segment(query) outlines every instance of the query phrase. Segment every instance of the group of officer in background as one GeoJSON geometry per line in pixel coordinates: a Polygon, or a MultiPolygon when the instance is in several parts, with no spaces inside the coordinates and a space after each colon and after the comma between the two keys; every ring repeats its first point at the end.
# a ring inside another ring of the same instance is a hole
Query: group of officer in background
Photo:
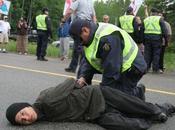
{"type": "MultiPolygon", "coordinates": [[[[134,16],[132,7],[129,7],[126,12],[126,15],[121,16],[119,19],[118,26],[127,32],[138,45],[142,52],[144,56],[145,60],[147,64],[147,71],[150,71],[152,67],[153,74],[154,73],[163,73],[165,68],[164,65],[164,55],[165,49],[169,42],[171,33],[171,27],[167,28],[167,24],[168,24],[164,19],[164,18],[161,12],[155,8],[151,9],[151,14],[145,18],[142,23],[139,16],[134,16]]],[[[36,20],[38,33],[38,42],[37,51],[36,55],[38,60],[47,61],[46,57],[45,59],[48,37],[52,37],[51,30],[50,18],[48,16],[48,10],[49,9],[45,8],[43,10],[43,14],[38,16],[37,16],[36,20]],[[46,16],[46,20],[45,22],[45,18],[46,16]]],[[[71,7],[63,19],[65,22],[70,16],[70,15],[74,13],[74,19],[80,18],[81,19],[86,19],[90,21],[96,22],[95,13],[94,9],[92,5],[88,4],[91,8],[86,8],[87,4],[87,3],[83,2],[85,7],[81,6],[77,6],[78,4],[76,0],[75,2],[73,2],[71,7]],[[79,10],[75,13],[73,12],[78,9],[79,10]]],[[[76,44],[76,42],[80,43],[77,38],[75,41],[72,57],[72,59],[68,68],[65,68],[65,71],[70,72],[76,72],[76,69],[78,65],[79,57],[82,53],[80,44],[76,44]]],[[[104,19],[108,19],[109,15],[104,15],[104,19]]],[[[108,20],[107,23],[109,22],[108,20]]]]}
{"type": "MultiPolygon", "coordinates": [[[[133,15],[133,9],[130,7],[129,7],[126,15],[120,17],[119,20],[119,26],[130,34],[130,35],[138,45],[138,46],[143,47],[144,44],[144,53],[143,53],[145,60],[147,64],[147,71],[151,71],[150,70],[152,66],[152,72],[157,74],[158,73],[163,73],[165,68],[164,67],[164,63],[163,63],[165,48],[167,46],[170,39],[171,32],[171,28],[169,24],[165,21],[163,16],[161,12],[157,9],[156,8],[152,8],[151,11],[150,16],[146,16],[146,17],[143,21],[143,23],[141,22],[139,17],[133,15]]],[[[148,14],[147,11],[147,5],[145,8],[146,14],[148,14]]]]}

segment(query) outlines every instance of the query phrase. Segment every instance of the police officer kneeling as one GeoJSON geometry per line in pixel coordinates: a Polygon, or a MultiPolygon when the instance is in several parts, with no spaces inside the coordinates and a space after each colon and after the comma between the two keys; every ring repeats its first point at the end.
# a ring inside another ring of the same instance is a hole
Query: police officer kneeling
{"type": "Polygon", "coordinates": [[[128,33],[114,25],[106,23],[100,23],[96,24],[88,21],[82,20],[76,20],[71,24],[70,31],[70,35],[74,38],[80,38],[84,47],[85,57],[81,62],[80,68],[78,72],[78,78],[77,82],[83,87],[86,83],[90,85],[94,74],[97,73],[102,73],[102,79],[101,86],[109,86],[120,90],[126,93],[140,98],[144,100],[144,95],[145,89],[144,85],[137,86],[138,81],[139,81],[146,71],[146,64],[142,55],[133,39],[129,35],[128,33]]]}

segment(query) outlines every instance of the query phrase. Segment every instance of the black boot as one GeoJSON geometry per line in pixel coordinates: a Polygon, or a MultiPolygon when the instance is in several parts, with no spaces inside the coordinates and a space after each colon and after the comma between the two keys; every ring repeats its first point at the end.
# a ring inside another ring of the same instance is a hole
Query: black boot
{"type": "Polygon", "coordinates": [[[74,71],[73,69],[69,67],[64,69],[66,70],[64,71],[68,72],[75,73],[75,69],[74,71]]]}
{"type": "Polygon", "coordinates": [[[140,95],[140,99],[144,101],[145,101],[145,94],[146,88],[144,84],[140,84],[136,87],[138,87],[140,95]]]}
{"type": "Polygon", "coordinates": [[[40,61],[47,61],[49,60],[44,57],[40,57],[40,61]]]}

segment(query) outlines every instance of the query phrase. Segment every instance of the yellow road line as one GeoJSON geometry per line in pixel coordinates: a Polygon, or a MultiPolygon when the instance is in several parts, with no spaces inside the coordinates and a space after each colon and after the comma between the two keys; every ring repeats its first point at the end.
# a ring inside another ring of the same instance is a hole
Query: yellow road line
{"type": "MultiPolygon", "coordinates": [[[[26,68],[13,66],[0,64],[0,67],[9,68],[14,69],[27,71],[32,72],[40,73],[50,75],[64,77],[76,78],[77,77],[63,74],[55,73],[44,71],[37,70],[26,68]]],[[[146,91],[154,92],[164,94],[171,95],[175,96],[175,92],[171,92],[160,90],[155,89],[151,89],[147,88],[146,91]]],[[[93,80],[93,82],[99,83],[101,81],[97,80],[93,80]]]]}

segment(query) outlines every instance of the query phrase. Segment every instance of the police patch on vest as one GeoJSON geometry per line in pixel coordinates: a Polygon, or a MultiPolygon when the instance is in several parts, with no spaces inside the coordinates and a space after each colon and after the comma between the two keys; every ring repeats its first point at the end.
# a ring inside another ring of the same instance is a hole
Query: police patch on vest
{"type": "Polygon", "coordinates": [[[105,43],[103,47],[104,52],[105,51],[109,51],[111,49],[109,43],[105,43]]]}

